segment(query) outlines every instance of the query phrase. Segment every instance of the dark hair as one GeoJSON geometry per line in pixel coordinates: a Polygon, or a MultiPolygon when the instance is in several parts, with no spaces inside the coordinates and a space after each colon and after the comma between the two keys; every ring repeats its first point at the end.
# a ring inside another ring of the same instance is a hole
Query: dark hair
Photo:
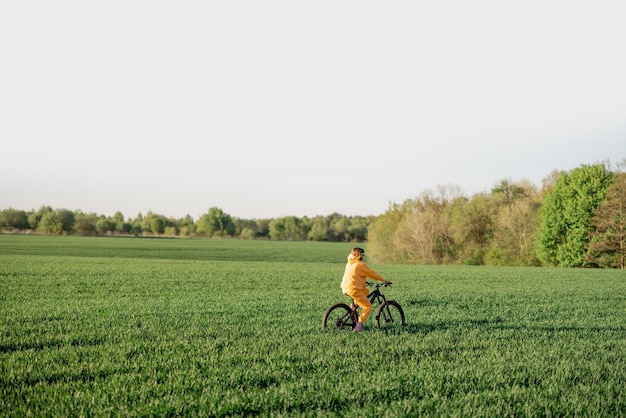
{"type": "Polygon", "coordinates": [[[354,249],[353,247],[352,254],[355,256],[353,257],[360,259],[358,260],[362,260],[365,254],[365,250],[359,247],[355,247],[354,249]]]}

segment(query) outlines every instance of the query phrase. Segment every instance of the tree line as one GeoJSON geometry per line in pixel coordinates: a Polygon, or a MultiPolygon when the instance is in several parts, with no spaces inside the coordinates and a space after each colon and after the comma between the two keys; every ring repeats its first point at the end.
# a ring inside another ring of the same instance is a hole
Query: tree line
{"type": "Polygon", "coordinates": [[[369,258],[375,262],[418,264],[448,264],[624,268],[626,249],[626,173],[610,170],[606,163],[591,165],[584,165],[569,171],[555,171],[543,179],[541,189],[526,181],[501,180],[489,191],[467,196],[457,187],[442,186],[400,203],[393,203],[384,214],[377,216],[345,216],[337,213],[326,216],[306,217],[289,216],[269,219],[244,219],[233,217],[217,207],[212,207],[196,221],[190,215],[177,219],[151,212],[126,219],[121,212],[108,216],[43,206],[37,210],[26,211],[10,208],[0,211],[0,227],[3,232],[27,232],[45,234],[163,236],[287,240],[300,241],[367,242],[369,258]]]}
{"type": "Polygon", "coordinates": [[[327,216],[305,217],[301,218],[293,216],[267,219],[244,219],[233,217],[217,207],[212,207],[195,221],[190,215],[177,219],[149,211],[145,216],[141,212],[134,218],[127,218],[119,211],[112,216],[83,212],[79,210],[57,209],[45,205],[36,210],[27,211],[9,208],[0,211],[0,227],[4,233],[33,233],[51,235],[72,235],[95,236],[118,235],[179,237],[198,237],[215,238],[222,237],[248,239],[263,239],[300,241],[304,240],[338,242],[363,242],[367,240],[367,229],[374,216],[346,216],[335,213],[327,216]]]}
{"type": "Polygon", "coordinates": [[[516,182],[502,180],[489,192],[478,193],[469,198],[453,187],[440,187],[436,192],[428,191],[416,198],[392,205],[386,213],[378,217],[370,226],[368,233],[368,251],[379,262],[402,263],[581,267],[607,267],[624,269],[626,246],[626,173],[610,171],[605,164],[581,165],[570,171],[555,171],[543,180],[541,190],[526,181],[516,182]]]}

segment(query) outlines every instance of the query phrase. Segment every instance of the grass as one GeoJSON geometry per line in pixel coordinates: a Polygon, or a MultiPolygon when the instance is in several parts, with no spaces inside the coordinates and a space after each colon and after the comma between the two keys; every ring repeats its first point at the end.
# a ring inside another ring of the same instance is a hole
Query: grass
{"type": "Polygon", "coordinates": [[[438,416],[626,416],[626,276],[621,271],[525,268],[371,265],[395,284],[385,294],[403,304],[408,325],[385,332],[376,330],[370,318],[362,334],[322,331],[321,316],[329,304],[345,299],[338,288],[349,244],[251,242],[247,241],[8,236],[0,236],[0,416],[10,416],[438,416]]]}
{"type": "Polygon", "coordinates": [[[113,237],[41,236],[0,235],[0,247],[5,255],[36,255],[94,257],[189,260],[245,261],[324,262],[345,262],[344,253],[348,253],[354,245],[341,243],[270,241],[256,241],[225,239],[201,239],[113,237]]]}

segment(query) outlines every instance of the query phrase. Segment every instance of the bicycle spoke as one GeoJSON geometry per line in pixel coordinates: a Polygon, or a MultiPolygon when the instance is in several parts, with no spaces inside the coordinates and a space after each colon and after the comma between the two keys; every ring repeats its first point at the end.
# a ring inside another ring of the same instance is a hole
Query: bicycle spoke
{"type": "Polygon", "coordinates": [[[352,311],[350,309],[347,305],[341,303],[332,306],[327,310],[324,316],[322,324],[323,328],[327,328],[341,330],[350,330],[355,326],[355,322],[351,316],[352,311]]]}
{"type": "Polygon", "coordinates": [[[397,326],[404,325],[405,320],[404,313],[401,307],[397,302],[393,301],[388,301],[380,305],[377,311],[376,316],[376,321],[377,325],[381,328],[393,327],[397,326]]]}

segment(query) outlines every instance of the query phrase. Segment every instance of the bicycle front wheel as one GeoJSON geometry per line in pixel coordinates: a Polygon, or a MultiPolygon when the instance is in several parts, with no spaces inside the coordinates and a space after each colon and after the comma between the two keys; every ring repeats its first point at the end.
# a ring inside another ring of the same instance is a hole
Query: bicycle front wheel
{"type": "Polygon", "coordinates": [[[352,312],[349,306],[344,303],[336,303],[328,308],[323,316],[322,327],[324,329],[328,328],[342,330],[352,330],[356,324],[356,320],[351,316],[352,312]]]}
{"type": "Polygon", "coordinates": [[[403,325],[405,324],[405,316],[402,308],[399,303],[389,300],[379,306],[376,312],[375,319],[376,325],[380,328],[388,328],[403,325]]]}

